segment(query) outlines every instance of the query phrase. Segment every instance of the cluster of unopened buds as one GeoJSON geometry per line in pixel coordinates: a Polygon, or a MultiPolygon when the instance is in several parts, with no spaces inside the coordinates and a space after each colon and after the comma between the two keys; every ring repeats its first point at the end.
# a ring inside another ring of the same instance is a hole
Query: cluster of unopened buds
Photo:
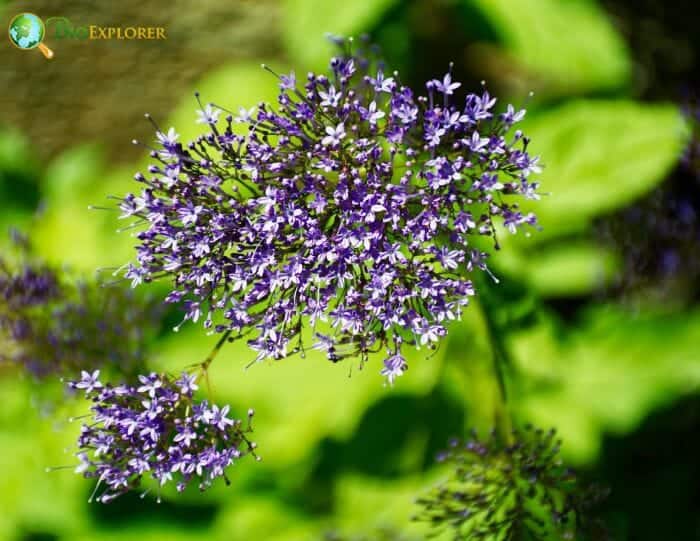
{"type": "Polygon", "coordinates": [[[433,488],[431,492],[416,500],[421,509],[414,520],[426,522],[434,528],[435,534],[450,529],[453,540],[519,539],[536,541],[550,539],[578,539],[577,535],[596,528],[599,524],[588,521],[587,512],[606,496],[606,491],[596,486],[584,486],[573,470],[565,466],[559,455],[561,443],[556,437],[554,430],[546,431],[528,426],[523,430],[515,430],[506,437],[493,430],[487,438],[480,439],[474,431],[466,441],[451,440],[448,449],[437,456],[438,462],[451,466],[447,480],[433,488]]]}

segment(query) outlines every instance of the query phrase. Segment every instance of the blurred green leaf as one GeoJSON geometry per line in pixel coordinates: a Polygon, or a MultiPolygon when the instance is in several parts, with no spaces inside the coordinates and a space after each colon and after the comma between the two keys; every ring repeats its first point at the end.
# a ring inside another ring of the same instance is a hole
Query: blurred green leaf
{"type": "Polygon", "coordinates": [[[607,432],[623,434],[634,430],[651,411],[698,390],[700,383],[700,358],[697,354],[697,346],[700,342],[700,313],[684,314],[630,314],[620,308],[609,306],[592,309],[581,325],[564,332],[556,331],[553,321],[547,319],[531,329],[513,335],[509,345],[523,386],[517,405],[518,416],[543,427],[553,426],[558,428],[565,442],[564,453],[577,462],[591,462],[596,458],[603,435],[607,432]]]}
{"type": "Polygon", "coordinates": [[[631,61],[624,42],[601,7],[591,0],[465,0],[475,4],[492,24],[503,40],[506,48],[515,61],[544,81],[544,91],[558,93],[578,93],[601,89],[618,88],[627,82],[631,73],[631,61]]]}
{"type": "Polygon", "coordinates": [[[104,156],[101,147],[95,144],[85,144],[67,150],[55,158],[48,166],[43,176],[42,183],[44,197],[48,197],[52,202],[59,205],[68,204],[77,197],[81,197],[88,193],[93,193],[99,180],[101,171],[105,168],[104,156]]]}
{"type": "Polygon", "coordinates": [[[29,144],[26,138],[19,131],[9,128],[4,128],[0,130],[0,171],[28,169],[36,172],[36,160],[33,158],[29,144]]]}
{"type": "Polygon", "coordinates": [[[600,289],[614,277],[619,265],[619,260],[614,252],[586,241],[574,241],[568,240],[556,243],[549,243],[520,250],[518,246],[511,246],[494,254],[495,265],[498,270],[509,274],[524,282],[533,292],[543,297],[574,296],[584,295],[600,289]]]}
{"type": "Polygon", "coordinates": [[[528,202],[522,206],[527,210],[535,212],[545,231],[532,235],[531,242],[519,235],[523,245],[566,233],[579,228],[593,217],[624,206],[648,192],[662,181],[678,161],[688,134],[678,107],[667,105],[648,105],[631,102],[577,101],[529,119],[522,128],[532,141],[530,149],[533,154],[540,155],[544,168],[541,176],[541,191],[547,194],[540,201],[528,202]]]}
{"type": "Polygon", "coordinates": [[[91,275],[100,267],[124,263],[130,252],[133,241],[127,233],[117,237],[114,229],[125,224],[117,222],[117,212],[89,209],[90,205],[104,205],[110,193],[109,187],[104,181],[106,167],[100,147],[93,145],[83,145],[68,150],[58,156],[50,163],[42,180],[42,199],[44,206],[41,217],[33,223],[32,238],[42,256],[56,264],[68,264],[73,268],[91,275]]]}
{"type": "Polygon", "coordinates": [[[3,398],[3,405],[0,411],[0,464],[3,474],[0,479],[0,538],[12,540],[15,531],[68,533],[83,527],[86,521],[85,504],[91,485],[74,473],[73,468],[77,462],[72,452],[79,428],[78,424],[68,424],[68,417],[75,414],[75,404],[53,405],[52,411],[39,411],[31,384],[16,378],[5,378],[0,381],[0,394],[3,398]],[[47,467],[68,466],[68,469],[46,472],[47,467]]]}
{"type": "Polygon", "coordinates": [[[253,539],[266,539],[284,541],[309,541],[322,538],[318,535],[319,524],[308,517],[304,517],[295,513],[281,502],[269,497],[265,498],[248,495],[243,498],[233,501],[221,511],[216,523],[215,533],[211,538],[226,541],[253,539]]]}
{"type": "MultiPolygon", "coordinates": [[[[336,364],[329,362],[321,352],[307,349],[306,358],[297,356],[276,362],[258,363],[244,369],[256,356],[243,340],[225,345],[210,368],[209,378],[213,400],[232,403],[241,416],[250,406],[255,408],[256,439],[264,459],[260,467],[284,468],[308,456],[322,438],[329,437],[347,439],[361,419],[363,413],[369,406],[389,393],[426,395],[437,383],[443,362],[444,348],[432,355],[428,350],[415,351],[406,347],[409,369],[397,382],[394,388],[384,386],[384,377],[379,375],[382,355],[373,355],[362,370],[357,369],[357,360],[352,359],[336,364]]],[[[158,361],[169,370],[176,372],[203,359],[216,341],[216,336],[206,336],[198,325],[189,325],[163,342],[158,352],[158,361]]],[[[306,340],[307,346],[311,343],[310,336],[306,340]]]]}
{"type": "MultiPolygon", "coordinates": [[[[378,527],[393,527],[411,538],[422,539],[426,538],[429,530],[426,524],[411,521],[411,517],[416,513],[417,509],[414,503],[416,497],[444,478],[446,472],[444,468],[435,468],[427,474],[418,476],[407,476],[395,481],[388,482],[357,475],[347,475],[340,478],[337,483],[335,492],[336,510],[334,519],[339,530],[353,534],[365,534],[378,527]]],[[[444,541],[451,538],[449,532],[445,531],[442,535],[430,537],[439,541],[444,541]]]]}
{"type": "MultiPolygon", "coordinates": [[[[261,62],[236,62],[221,67],[205,75],[194,87],[192,92],[186,94],[170,116],[166,125],[160,127],[165,130],[170,126],[174,126],[180,137],[179,141],[184,143],[208,131],[208,127],[197,122],[196,112],[199,108],[193,92],[199,91],[203,104],[214,103],[231,111],[237,116],[240,107],[249,109],[262,101],[275,104],[278,91],[278,81],[276,77],[261,67],[261,62]]],[[[279,61],[267,62],[278,73],[284,73],[286,69],[279,61]]]]}
{"type": "Polygon", "coordinates": [[[136,540],[143,541],[215,541],[219,539],[229,541],[241,539],[233,536],[226,538],[213,538],[211,532],[205,529],[190,531],[175,527],[168,527],[161,524],[150,524],[146,522],[141,524],[111,530],[101,529],[97,527],[90,528],[66,538],[66,541],[132,541],[136,540]]]}
{"type": "Polygon", "coordinates": [[[36,209],[39,199],[38,180],[40,176],[37,157],[33,154],[28,141],[19,131],[8,128],[1,128],[0,133],[0,227],[4,233],[8,227],[24,227],[28,224],[36,209]]]}
{"type": "Polygon", "coordinates": [[[334,51],[334,46],[324,38],[326,33],[348,37],[357,37],[362,33],[369,30],[398,0],[383,0],[339,2],[330,2],[322,0],[286,0],[284,5],[283,32],[284,41],[289,55],[300,68],[316,70],[325,69],[334,51]]]}

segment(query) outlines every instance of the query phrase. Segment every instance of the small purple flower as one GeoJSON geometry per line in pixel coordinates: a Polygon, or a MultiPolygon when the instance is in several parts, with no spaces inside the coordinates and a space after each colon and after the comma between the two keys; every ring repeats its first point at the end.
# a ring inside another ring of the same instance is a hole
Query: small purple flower
{"type": "Polygon", "coordinates": [[[345,128],[342,122],[334,127],[330,126],[326,127],[325,131],[327,135],[322,139],[321,144],[325,146],[330,146],[337,145],[345,136],[345,128]]]}
{"type": "Polygon", "coordinates": [[[187,395],[191,395],[198,389],[198,385],[196,383],[196,375],[183,372],[180,378],[176,381],[176,385],[178,386],[181,393],[187,395]]]}
{"type": "Polygon", "coordinates": [[[369,104],[369,108],[366,111],[366,120],[372,125],[376,125],[377,121],[385,117],[385,112],[377,109],[377,105],[375,101],[373,101],[369,104]]]}
{"type": "Polygon", "coordinates": [[[167,133],[157,132],[157,141],[165,147],[175,146],[179,137],[179,135],[172,126],[167,133]]]}
{"type": "Polygon", "coordinates": [[[199,117],[197,121],[199,123],[212,124],[216,124],[220,115],[221,110],[212,106],[212,104],[208,104],[202,109],[195,110],[199,117]]]}
{"type": "Polygon", "coordinates": [[[147,393],[151,398],[155,397],[158,390],[162,385],[162,380],[156,373],[152,373],[147,376],[139,375],[138,378],[141,384],[136,390],[140,393],[147,393]]]}
{"type": "Polygon", "coordinates": [[[506,113],[501,114],[501,119],[509,125],[511,125],[520,121],[525,117],[526,111],[522,109],[516,112],[514,106],[508,103],[506,113]]]}
{"type": "Polygon", "coordinates": [[[395,84],[393,77],[385,78],[383,73],[380,69],[377,73],[376,78],[369,78],[370,81],[373,87],[376,92],[381,92],[392,93],[395,84]]]}
{"type": "Polygon", "coordinates": [[[455,90],[461,86],[461,82],[453,82],[452,80],[451,73],[446,73],[442,81],[436,79],[432,80],[433,85],[437,91],[442,93],[447,96],[452,95],[454,90],[455,90]]]}
{"type": "Polygon", "coordinates": [[[102,387],[102,385],[99,381],[99,377],[100,371],[96,369],[94,372],[90,373],[84,370],[81,373],[81,380],[74,384],[74,388],[83,390],[87,393],[91,393],[94,389],[98,389],[102,387]]]}
{"type": "Polygon", "coordinates": [[[319,90],[318,94],[322,99],[320,102],[320,106],[324,107],[329,107],[333,108],[337,107],[341,98],[341,94],[337,92],[334,86],[330,85],[327,91],[319,90]]]}
{"type": "Polygon", "coordinates": [[[408,366],[403,356],[396,354],[384,360],[384,366],[381,371],[381,375],[385,376],[389,384],[393,385],[395,379],[403,374],[407,370],[408,366]]]}
{"type": "Polygon", "coordinates": [[[280,75],[280,88],[283,90],[294,90],[296,86],[296,76],[293,70],[289,75],[280,75]]]}

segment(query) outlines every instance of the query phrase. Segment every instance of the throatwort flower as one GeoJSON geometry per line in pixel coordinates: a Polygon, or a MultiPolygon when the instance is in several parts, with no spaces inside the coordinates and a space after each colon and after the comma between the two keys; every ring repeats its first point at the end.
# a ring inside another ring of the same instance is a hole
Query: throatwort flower
{"type": "Polygon", "coordinates": [[[438,456],[438,461],[450,464],[453,468],[449,478],[416,502],[422,508],[415,520],[428,522],[437,533],[445,529],[451,529],[454,540],[514,540],[578,539],[577,535],[602,527],[587,516],[590,509],[606,495],[604,490],[582,486],[571,469],[565,467],[559,457],[560,441],[555,440],[555,430],[546,432],[528,427],[523,432],[514,431],[511,443],[505,443],[493,432],[487,440],[480,441],[475,434],[466,442],[455,440],[450,442],[449,449],[438,456]]]}
{"type": "Polygon", "coordinates": [[[0,338],[3,343],[0,361],[22,367],[38,378],[58,373],[73,377],[83,370],[93,370],[97,367],[111,367],[112,371],[128,376],[143,368],[146,337],[149,328],[154,328],[159,313],[154,304],[138,300],[131,290],[118,287],[105,287],[75,279],[67,272],[53,268],[33,256],[28,240],[17,233],[14,239],[17,254],[11,253],[0,258],[0,338]]]}
{"type": "Polygon", "coordinates": [[[157,148],[150,152],[156,163],[134,178],[146,186],[140,195],[128,194],[121,202],[122,216],[141,223],[137,260],[124,272],[134,285],[161,277],[170,277],[174,286],[166,301],[185,305],[185,320],[203,320],[205,328],[248,336],[257,360],[282,358],[304,350],[303,337],[308,320],[315,345],[332,361],[359,355],[363,364],[370,352],[386,350],[384,373],[391,381],[406,369],[402,344],[434,347],[447,332],[446,323],[459,318],[474,291],[469,275],[477,269],[488,271],[477,236],[494,237],[497,222],[514,233],[524,225],[536,225],[536,216],[518,211],[517,198],[538,198],[530,175],[539,171],[538,158],[527,154],[528,139],[512,128],[525,114],[509,105],[501,115],[493,111],[496,100],[486,92],[457,97],[460,86],[449,73],[426,84],[427,96],[418,96],[401,83],[397,73],[386,74],[362,53],[352,53],[350,40],[341,42],[346,52],[331,60],[329,75],[311,73],[299,83],[294,75],[281,76],[277,106],[260,102],[255,111],[217,118],[222,108],[208,103],[198,114],[211,131],[186,144],[180,144],[173,129],[166,134],[157,128],[157,148]],[[233,127],[242,124],[244,135],[233,127]]]}
{"type": "Polygon", "coordinates": [[[185,373],[177,380],[154,373],[139,376],[139,384],[113,386],[100,382],[98,370],[92,373],[84,371],[81,379],[70,383],[70,387],[84,391],[86,397],[92,401],[90,422],[83,424],[78,443],[79,451],[76,455],[81,463],[75,471],[87,478],[98,479],[91,499],[106,503],[127,492],[141,487],[144,475],[156,481],[160,501],[160,488],[170,482],[175,483],[177,491],[182,492],[192,480],[197,480],[199,489],[206,490],[220,476],[229,484],[226,469],[247,454],[255,455],[256,444],[250,441],[246,434],[252,431],[253,410],[248,411],[246,423],[229,417],[229,406],[222,407],[193,399],[193,393],[197,388],[195,375],[185,373]],[[105,489],[95,498],[101,487],[105,489]]]}

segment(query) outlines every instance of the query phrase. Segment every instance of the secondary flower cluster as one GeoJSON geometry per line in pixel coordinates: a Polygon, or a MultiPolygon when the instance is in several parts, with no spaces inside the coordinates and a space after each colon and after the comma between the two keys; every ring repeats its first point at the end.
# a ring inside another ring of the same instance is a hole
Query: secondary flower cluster
{"type": "Polygon", "coordinates": [[[143,366],[147,329],[155,327],[159,311],[154,304],[141,301],[128,289],[117,287],[104,287],[74,279],[69,273],[51,267],[32,256],[28,240],[15,233],[16,258],[12,253],[0,258],[0,338],[3,343],[0,360],[21,367],[39,378],[58,373],[74,376],[82,369],[109,366],[116,372],[127,375],[134,374],[143,366]]]}
{"type": "Polygon", "coordinates": [[[495,100],[486,91],[457,98],[458,83],[449,74],[426,83],[427,95],[417,96],[399,81],[398,74],[385,74],[365,57],[347,52],[331,60],[329,75],[311,73],[299,82],[293,73],[281,76],[277,106],[261,103],[252,110],[220,119],[222,109],[208,104],[198,114],[210,132],[182,145],[175,130],[157,132],[157,148],[150,153],[157,163],[135,178],[146,186],[140,195],[128,194],[121,203],[122,215],[141,224],[137,261],[125,271],[133,285],[167,275],[174,285],[166,301],[184,304],[187,321],[203,320],[205,328],[252,335],[247,343],[257,352],[257,360],[282,358],[303,350],[304,325],[309,322],[314,343],[333,362],[356,355],[365,361],[371,351],[386,350],[383,373],[391,382],[406,369],[402,344],[434,347],[446,333],[446,323],[459,318],[474,291],[469,275],[476,269],[487,271],[484,254],[476,237],[495,237],[496,223],[514,233],[524,225],[536,225],[535,215],[519,212],[516,198],[537,198],[537,183],[528,179],[538,169],[538,158],[527,154],[528,139],[512,127],[526,114],[510,105],[500,114],[494,112],[495,100]]]}
{"type": "Polygon", "coordinates": [[[167,376],[153,373],[139,376],[139,384],[114,386],[100,383],[99,370],[92,373],[82,372],[82,379],[69,383],[73,389],[82,390],[92,402],[90,421],[83,425],[78,441],[80,466],[75,470],[85,477],[98,479],[95,493],[104,485],[104,491],[96,498],[98,502],[106,503],[131,490],[141,487],[144,476],[149,476],[157,483],[159,500],[161,487],[170,482],[175,483],[177,491],[182,492],[193,479],[197,479],[199,490],[206,490],[216,478],[221,477],[229,484],[225,470],[246,454],[254,454],[256,444],[248,440],[246,434],[252,431],[253,410],[249,410],[247,423],[229,417],[229,406],[210,405],[206,400],[200,402],[193,399],[193,393],[197,389],[196,376],[184,372],[177,381],[167,376]]]}
{"type": "Polygon", "coordinates": [[[454,540],[523,540],[572,539],[594,523],[588,520],[586,512],[606,494],[601,490],[582,487],[571,470],[563,466],[559,457],[560,441],[556,441],[553,429],[547,432],[529,427],[523,432],[514,431],[511,443],[503,443],[495,433],[482,442],[474,434],[467,442],[451,441],[448,451],[439,454],[438,461],[450,464],[453,470],[448,480],[417,501],[422,508],[415,520],[428,522],[437,532],[450,528],[454,540]]]}

